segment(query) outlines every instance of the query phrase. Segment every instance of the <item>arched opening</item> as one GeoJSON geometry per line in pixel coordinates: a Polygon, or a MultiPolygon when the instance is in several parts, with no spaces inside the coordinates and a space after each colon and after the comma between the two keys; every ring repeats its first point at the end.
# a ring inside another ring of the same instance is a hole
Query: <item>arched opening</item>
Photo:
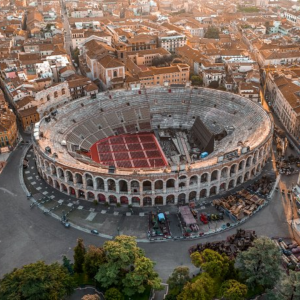
{"type": "Polygon", "coordinates": [[[101,203],[105,203],[106,202],[106,198],[105,195],[101,194],[98,194],[98,201],[101,203]]]}
{"type": "Polygon", "coordinates": [[[60,185],[59,185],[58,181],[55,180],[54,183],[54,188],[59,189],[60,189],[60,185]]]}
{"type": "Polygon", "coordinates": [[[143,206],[152,206],[152,201],[151,197],[144,197],[143,200],[143,206]]]}
{"type": "Polygon", "coordinates": [[[73,174],[71,172],[67,170],[66,173],[66,177],[67,181],[73,182],[73,174]]]}
{"type": "Polygon", "coordinates": [[[109,203],[112,204],[116,204],[117,202],[117,197],[113,195],[110,195],[108,199],[109,199],[109,203]]]}
{"type": "Polygon", "coordinates": [[[159,196],[155,197],[155,205],[163,205],[163,197],[162,196],[159,196]]]}
{"type": "Polygon", "coordinates": [[[238,170],[240,171],[243,170],[244,166],[244,162],[245,163],[243,159],[239,164],[238,170]]]}
{"type": "Polygon", "coordinates": [[[258,164],[257,168],[257,172],[258,174],[261,170],[261,164],[258,164]]]}
{"type": "Polygon", "coordinates": [[[70,191],[70,195],[75,196],[76,196],[76,193],[74,188],[72,187],[69,188],[70,191]]]}
{"type": "Polygon", "coordinates": [[[183,193],[182,193],[178,195],[178,204],[182,204],[180,205],[185,204],[186,199],[186,195],[183,193]]]}
{"type": "Polygon", "coordinates": [[[78,192],[79,198],[84,199],[85,199],[85,192],[83,190],[79,190],[78,192]]]}
{"type": "Polygon", "coordinates": [[[166,199],[166,204],[174,204],[175,202],[175,196],[173,195],[168,195],[166,199]]]}
{"type": "Polygon", "coordinates": [[[222,183],[221,185],[220,183],[219,192],[222,192],[226,190],[226,183],[222,183]]]}
{"type": "Polygon", "coordinates": [[[139,193],[140,189],[140,187],[139,182],[134,180],[135,181],[131,181],[131,193],[139,193]]]}
{"type": "Polygon", "coordinates": [[[120,199],[121,204],[124,205],[128,205],[129,202],[127,197],[125,196],[121,196],[120,199]]]}
{"type": "Polygon", "coordinates": [[[105,188],[104,181],[102,178],[98,177],[96,179],[96,189],[99,190],[103,190],[103,192],[105,188]]]}
{"type": "Polygon", "coordinates": [[[228,167],[224,167],[221,172],[221,178],[227,178],[228,176],[228,167]]]}
{"type": "Polygon", "coordinates": [[[210,188],[210,196],[212,196],[216,195],[217,191],[217,190],[216,186],[214,186],[210,188]]]}
{"type": "Polygon", "coordinates": [[[114,180],[112,179],[108,179],[107,181],[108,191],[116,191],[116,184],[114,180]]]}
{"type": "Polygon", "coordinates": [[[143,191],[151,191],[152,189],[152,185],[150,181],[144,181],[143,184],[143,191]]]}
{"type": "Polygon", "coordinates": [[[94,193],[93,193],[89,191],[88,194],[88,200],[95,200],[95,196],[94,193]]]}
{"type": "Polygon", "coordinates": [[[167,189],[170,188],[175,188],[175,180],[173,179],[168,179],[166,183],[166,187],[167,189]]]}
{"type": "Polygon", "coordinates": [[[62,95],[66,94],[65,93],[65,88],[62,88],[62,95]]]}
{"type": "Polygon", "coordinates": [[[218,178],[218,170],[214,170],[211,175],[211,181],[217,180],[218,178]]]}
{"type": "Polygon", "coordinates": [[[205,173],[201,175],[201,183],[206,183],[208,180],[208,173],[205,173]]]}
{"type": "MultiPolygon", "coordinates": [[[[128,185],[126,181],[124,180],[120,180],[119,183],[119,191],[123,193],[127,193],[128,191],[128,185]]],[[[127,200],[128,202],[128,199],[127,200]]]]}
{"type": "Polygon", "coordinates": [[[206,198],[207,196],[207,190],[206,189],[202,189],[200,192],[200,198],[206,198]]]}
{"type": "Polygon", "coordinates": [[[78,173],[75,174],[76,182],[78,184],[83,184],[83,182],[82,175],[78,173]]]}
{"type": "Polygon", "coordinates": [[[132,204],[135,205],[140,205],[140,198],[138,197],[132,197],[132,204]]]}
{"type": "Polygon", "coordinates": [[[193,186],[196,185],[194,186],[198,185],[198,177],[199,176],[195,175],[191,177],[190,180],[189,185],[191,186],[193,186]]]}
{"type": "Polygon", "coordinates": [[[189,193],[189,201],[195,201],[196,199],[196,195],[197,195],[196,191],[193,191],[189,193]]]}
{"type": "Polygon", "coordinates": [[[58,92],[56,90],[54,93],[54,98],[57,98],[58,96],[58,92]]]}
{"type": "Polygon", "coordinates": [[[62,169],[60,168],[58,168],[58,178],[63,179],[64,179],[64,173],[62,169]]]}
{"type": "Polygon", "coordinates": [[[248,156],[246,163],[246,167],[250,167],[251,165],[252,159],[251,155],[249,158],[248,156]]]}
{"type": "Polygon", "coordinates": [[[241,184],[242,182],[242,176],[239,176],[237,180],[237,185],[241,184]]]}
{"type": "Polygon", "coordinates": [[[67,193],[67,187],[63,184],[61,184],[61,190],[66,193],[67,193]]]}
{"type": "Polygon", "coordinates": [[[264,150],[262,147],[259,152],[259,158],[262,158],[263,156],[264,150]]]}
{"type": "Polygon", "coordinates": [[[93,188],[93,179],[91,175],[90,174],[86,174],[85,176],[86,182],[86,186],[92,188],[93,188]]]}
{"type": "Polygon", "coordinates": [[[247,172],[244,176],[244,182],[248,180],[249,178],[249,172],[247,172]]]}
{"type": "Polygon", "coordinates": [[[53,186],[53,181],[51,177],[48,177],[48,184],[52,186],[53,186]]]}
{"type": "Polygon", "coordinates": [[[162,191],[163,189],[163,181],[162,180],[159,180],[155,181],[155,190],[158,191],[162,191]]]}
{"type": "Polygon", "coordinates": [[[254,155],[253,162],[253,164],[256,164],[257,163],[258,155],[258,151],[256,151],[254,155]]]}
{"type": "Polygon", "coordinates": [[[255,177],[255,168],[253,168],[251,172],[251,178],[255,177]]]}
{"type": "Polygon", "coordinates": [[[228,189],[230,189],[234,188],[234,180],[233,179],[229,182],[228,189]]]}
{"type": "Polygon", "coordinates": [[[56,168],[52,163],[51,166],[51,174],[55,176],[57,176],[57,173],[56,168]]]}
{"type": "Polygon", "coordinates": [[[234,175],[236,172],[237,165],[235,164],[231,166],[230,171],[230,177],[234,176],[234,175]]]}

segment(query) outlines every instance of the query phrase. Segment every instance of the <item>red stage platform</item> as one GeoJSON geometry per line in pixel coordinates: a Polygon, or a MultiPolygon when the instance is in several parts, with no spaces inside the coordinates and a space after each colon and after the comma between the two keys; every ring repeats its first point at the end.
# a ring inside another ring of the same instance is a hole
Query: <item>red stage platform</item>
{"type": "Polygon", "coordinates": [[[90,155],[93,160],[104,165],[127,168],[144,168],[163,167],[168,165],[167,160],[155,136],[153,133],[138,133],[136,134],[126,134],[108,137],[97,142],[90,148],[90,155]]]}

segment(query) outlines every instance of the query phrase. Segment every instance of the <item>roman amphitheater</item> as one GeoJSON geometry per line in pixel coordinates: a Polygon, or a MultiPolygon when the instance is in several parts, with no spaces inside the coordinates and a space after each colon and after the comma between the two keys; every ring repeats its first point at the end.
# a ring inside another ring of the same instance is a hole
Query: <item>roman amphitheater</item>
{"type": "Polygon", "coordinates": [[[268,115],[258,104],[237,95],[212,89],[183,87],[160,87],[148,89],[125,91],[113,91],[97,94],[96,98],[85,97],[68,103],[45,116],[34,128],[34,150],[39,173],[49,184],[67,194],[90,201],[107,202],[111,204],[130,204],[134,206],[148,206],[186,203],[215,195],[234,188],[258,175],[264,166],[269,155],[272,141],[273,125],[268,115]]]}

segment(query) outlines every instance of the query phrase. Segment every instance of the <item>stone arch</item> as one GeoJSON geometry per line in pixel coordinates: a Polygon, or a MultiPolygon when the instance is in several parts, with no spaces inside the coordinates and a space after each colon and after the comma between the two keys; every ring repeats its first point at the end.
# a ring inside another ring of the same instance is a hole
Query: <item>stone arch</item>
{"type": "Polygon", "coordinates": [[[49,171],[50,167],[49,162],[46,160],[45,159],[45,163],[44,163],[46,171],[49,171]]]}
{"type": "Polygon", "coordinates": [[[143,200],[143,206],[152,206],[152,198],[150,197],[144,197],[143,200]]]}
{"type": "Polygon", "coordinates": [[[58,178],[59,178],[64,180],[65,176],[64,178],[64,172],[62,168],[58,167],[57,170],[57,174],[58,178]]]}
{"type": "Polygon", "coordinates": [[[65,174],[66,178],[66,180],[72,182],[73,182],[73,175],[71,171],[67,170],[65,172],[66,176],[65,174]]]}
{"type": "Polygon", "coordinates": [[[249,181],[250,173],[249,171],[245,173],[244,177],[244,181],[245,183],[248,179],[249,181]]]}
{"type": "Polygon", "coordinates": [[[183,189],[182,188],[186,187],[187,177],[186,175],[182,175],[178,177],[179,181],[179,186],[178,184],[179,188],[183,189]]]}
{"type": "Polygon", "coordinates": [[[243,178],[244,177],[240,176],[237,178],[237,181],[236,185],[238,185],[242,183],[243,183],[243,178]]]}
{"type": "Polygon", "coordinates": [[[78,193],[78,197],[82,199],[85,199],[85,191],[83,190],[79,190],[78,193]]]}
{"type": "Polygon", "coordinates": [[[75,173],[76,183],[79,184],[83,184],[83,179],[81,174],[79,173],[75,173]]]}
{"type": "Polygon", "coordinates": [[[233,164],[232,166],[231,164],[230,171],[230,177],[234,176],[236,174],[237,170],[237,164],[233,164]]]}
{"type": "Polygon", "coordinates": [[[161,180],[156,180],[154,184],[154,187],[156,191],[159,190],[163,190],[163,181],[161,180]]]}
{"type": "Polygon", "coordinates": [[[140,189],[140,185],[139,181],[135,180],[132,180],[130,183],[131,189],[131,193],[139,193],[140,189]]]}
{"type": "Polygon", "coordinates": [[[105,184],[103,178],[99,177],[96,177],[95,182],[96,180],[96,189],[99,190],[103,190],[104,192],[105,188],[105,184]]]}
{"type": "Polygon", "coordinates": [[[219,188],[219,192],[227,191],[226,190],[226,183],[224,182],[220,184],[219,188]]]}
{"type": "Polygon", "coordinates": [[[206,198],[207,196],[207,189],[202,189],[200,192],[200,198],[206,198]]]}
{"type": "Polygon", "coordinates": [[[217,194],[217,187],[216,186],[212,186],[210,189],[210,194],[208,195],[213,196],[217,194]]]}
{"type": "Polygon", "coordinates": [[[261,166],[260,162],[257,166],[256,172],[259,173],[261,170],[261,166]]]}
{"type": "Polygon", "coordinates": [[[76,192],[74,188],[73,187],[69,187],[69,194],[76,197],[76,192]]]}
{"type": "Polygon", "coordinates": [[[143,189],[144,193],[146,191],[152,191],[152,182],[148,180],[144,180],[146,181],[143,181],[143,189]]]}
{"type": "Polygon", "coordinates": [[[253,164],[256,164],[257,163],[259,151],[257,149],[254,154],[253,160],[253,164]]]}
{"type": "Polygon", "coordinates": [[[191,191],[189,194],[189,201],[191,201],[196,200],[197,192],[195,191],[191,191]]]}
{"type": "Polygon", "coordinates": [[[109,195],[108,199],[110,204],[117,204],[117,197],[113,195],[109,195]]]}
{"type": "Polygon", "coordinates": [[[120,199],[121,204],[124,205],[128,205],[129,203],[128,197],[124,196],[121,196],[120,199]]]}
{"type": "Polygon", "coordinates": [[[252,156],[248,156],[246,162],[246,167],[250,167],[252,163],[252,159],[253,157],[252,156]]]}
{"type": "Polygon", "coordinates": [[[175,202],[175,196],[171,194],[172,195],[168,195],[166,198],[166,204],[174,204],[175,202]]]}
{"type": "Polygon", "coordinates": [[[238,171],[240,171],[244,169],[245,164],[245,160],[243,160],[239,162],[238,171]]]}
{"type": "Polygon", "coordinates": [[[264,148],[262,147],[259,151],[259,158],[262,158],[264,153],[264,148]]]}
{"type": "Polygon", "coordinates": [[[87,173],[85,175],[86,187],[89,187],[94,188],[93,180],[93,176],[91,174],[87,173]]]}
{"type": "Polygon", "coordinates": [[[58,181],[56,180],[54,180],[54,188],[61,190],[60,189],[60,185],[58,181]]]}
{"type": "Polygon", "coordinates": [[[103,194],[98,194],[98,201],[102,203],[105,203],[106,201],[106,196],[103,194]]]}
{"type": "Polygon", "coordinates": [[[58,96],[58,92],[56,91],[54,91],[54,98],[57,98],[58,96]]]}
{"type": "Polygon", "coordinates": [[[191,176],[189,182],[189,186],[195,186],[196,185],[197,187],[198,183],[198,178],[200,178],[196,175],[192,175],[194,176],[191,176]]]}
{"type": "Polygon", "coordinates": [[[235,182],[233,178],[232,181],[231,179],[228,185],[228,189],[231,189],[235,187],[235,182]]]}
{"type": "Polygon", "coordinates": [[[208,181],[208,173],[205,173],[201,175],[201,183],[207,183],[208,181]]]}
{"type": "Polygon", "coordinates": [[[65,88],[62,88],[61,92],[63,96],[65,93],[65,88]]]}
{"type": "Polygon", "coordinates": [[[68,193],[68,191],[67,187],[63,182],[61,185],[61,191],[67,193],[68,193]]]}
{"type": "Polygon", "coordinates": [[[228,176],[228,171],[229,171],[228,167],[224,167],[221,171],[221,178],[227,178],[228,176]]]}
{"type": "Polygon", "coordinates": [[[155,199],[155,205],[163,205],[163,197],[161,196],[156,196],[155,199]]]}
{"type": "Polygon", "coordinates": [[[140,205],[140,198],[135,196],[133,197],[132,198],[132,204],[135,205],[140,205]]]}
{"type": "Polygon", "coordinates": [[[89,191],[88,190],[87,196],[88,194],[88,200],[95,200],[95,196],[93,192],[89,191]]]}
{"type": "Polygon", "coordinates": [[[55,176],[57,175],[57,171],[55,165],[53,164],[50,165],[51,174],[55,176]]]}
{"type": "Polygon", "coordinates": [[[166,183],[166,187],[167,189],[170,188],[175,188],[175,179],[171,178],[172,179],[168,179],[166,183]]]}
{"type": "Polygon", "coordinates": [[[256,177],[255,176],[256,174],[255,169],[254,167],[251,171],[251,173],[250,178],[256,177]]]}
{"type": "Polygon", "coordinates": [[[211,181],[217,180],[218,179],[219,171],[220,170],[214,170],[211,174],[211,181]]]}
{"type": "Polygon", "coordinates": [[[182,193],[178,195],[178,204],[184,204],[186,201],[186,194],[184,193],[182,193]]]}
{"type": "MultiPolygon", "coordinates": [[[[119,180],[119,189],[120,193],[127,193],[128,191],[128,185],[127,181],[123,180],[119,180]]],[[[128,198],[127,201],[128,203],[128,198]]]]}
{"type": "Polygon", "coordinates": [[[108,191],[116,191],[116,183],[114,179],[108,179],[107,181],[107,185],[108,191]]]}
{"type": "Polygon", "coordinates": [[[51,176],[48,176],[47,181],[49,185],[53,186],[53,180],[51,176]]]}

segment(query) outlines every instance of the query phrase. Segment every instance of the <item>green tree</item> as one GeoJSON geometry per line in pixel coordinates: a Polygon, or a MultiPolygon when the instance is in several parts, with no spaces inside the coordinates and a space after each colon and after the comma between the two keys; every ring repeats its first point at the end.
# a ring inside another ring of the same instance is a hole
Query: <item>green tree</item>
{"type": "Polygon", "coordinates": [[[215,39],[219,39],[219,29],[217,27],[213,26],[209,26],[206,32],[204,37],[207,38],[215,39]]]}
{"type": "Polygon", "coordinates": [[[217,89],[219,88],[219,82],[217,81],[211,81],[208,87],[210,88],[217,89]]]}
{"type": "Polygon", "coordinates": [[[68,271],[70,275],[73,275],[74,274],[73,265],[68,258],[64,255],[63,258],[63,265],[68,271]]]}
{"type": "Polygon", "coordinates": [[[4,275],[3,279],[0,280],[0,300],[33,300],[37,299],[42,300],[59,300],[72,293],[74,289],[75,285],[74,281],[65,268],[57,263],[47,265],[42,261],[38,261],[38,262],[26,265],[19,269],[14,269],[11,273],[4,275]]]}
{"type": "Polygon", "coordinates": [[[226,299],[227,300],[244,300],[247,294],[247,286],[235,280],[228,280],[224,282],[223,282],[220,289],[220,296],[226,299]]]}
{"type": "Polygon", "coordinates": [[[267,298],[271,300],[281,300],[300,299],[300,273],[290,270],[288,275],[284,273],[283,272],[279,281],[276,285],[275,288],[267,293],[267,298]]]}
{"type": "Polygon", "coordinates": [[[84,257],[84,259],[83,268],[85,272],[90,278],[94,278],[97,273],[100,266],[102,264],[105,262],[105,254],[104,249],[100,247],[96,247],[92,245],[90,245],[84,257]]]}
{"type": "Polygon", "coordinates": [[[130,236],[120,235],[115,238],[115,240],[105,242],[104,247],[106,258],[106,262],[101,265],[100,266],[95,278],[104,288],[108,288],[112,286],[121,286],[123,293],[129,296],[138,293],[143,293],[146,287],[149,286],[155,289],[159,289],[161,281],[156,272],[154,272],[154,263],[149,259],[145,257],[143,250],[138,247],[135,238],[130,236]]]}
{"type": "Polygon", "coordinates": [[[86,250],[82,239],[79,239],[78,238],[76,247],[74,249],[74,271],[77,273],[82,273],[83,271],[83,266],[86,250]]]}
{"type": "Polygon", "coordinates": [[[276,283],[280,277],[280,272],[281,254],[279,250],[272,240],[266,237],[260,237],[255,240],[252,247],[251,247],[246,251],[240,252],[237,257],[236,262],[237,266],[240,271],[241,276],[245,279],[248,286],[252,288],[256,286],[261,286],[265,288],[273,288],[276,283]]]}
{"type": "Polygon", "coordinates": [[[199,267],[204,271],[208,273],[212,278],[223,278],[227,273],[229,268],[230,262],[229,258],[225,255],[222,255],[217,252],[210,249],[205,249],[205,250],[199,253],[200,252],[195,252],[191,254],[192,263],[197,267],[199,267]]]}
{"type": "Polygon", "coordinates": [[[215,285],[214,281],[208,274],[204,273],[199,276],[199,277],[196,281],[192,283],[188,282],[184,287],[182,292],[178,295],[177,300],[210,300],[214,297],[215,293],[214,291],[215,291],[214,285],[215,285]]]}
{"type": "Polygon", "coordinates": [[[108,300],[123,300],[123,296],[119,290],[115,288],[112,288],[108,289],[105,293],[105,299],[108,300]]]}
{"type": "Polygon", "coordinates": [[[202,86],[203,82],[202,78],[200,76],[196,75],[191,75],[191,79],[192,85],[198,86],[202,86]]]}
{"type": "Polygon", "coordinates": [[[167,282],[169,285],[169,289],[171,289],[178,288],[180,291],[184,286],[190,279],[189,272],[189,268],[185,266],[181,266],[176,268],[175,268],[168,280],[167,282]]]}

